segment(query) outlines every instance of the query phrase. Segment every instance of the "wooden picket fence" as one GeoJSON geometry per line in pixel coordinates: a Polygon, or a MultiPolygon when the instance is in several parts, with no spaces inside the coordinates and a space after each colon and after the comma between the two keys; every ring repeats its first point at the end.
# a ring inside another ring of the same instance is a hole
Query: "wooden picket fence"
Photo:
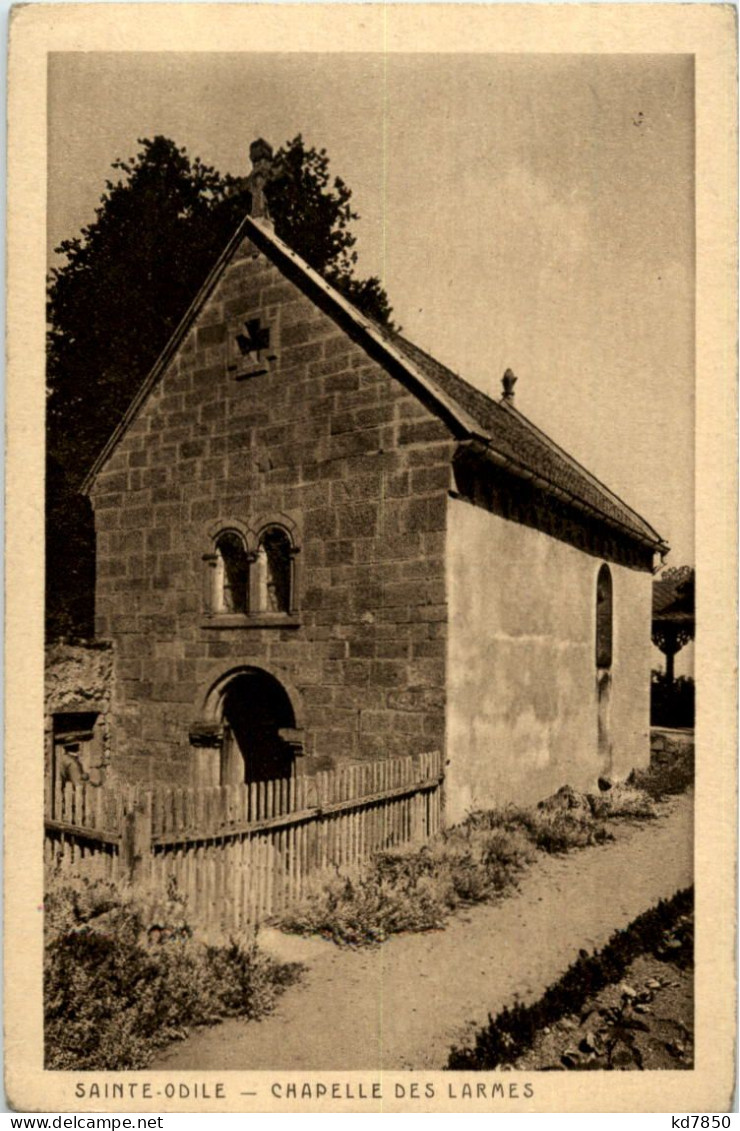
{"type": "Polygon", "coordinates": [[[295,904],[317,879],[333,871],[351,872],[378,851],[426,840],[441,827],[442,758],[438,751],[346,767],[287,780],[208,788],[109,789],[68,783],[47,798],[45,861],[49,868],[90,877],[145,884],[163,895],[173,884],[187,898],[189,913],[197,922],[226,930],[246,926],[295,904]]]}

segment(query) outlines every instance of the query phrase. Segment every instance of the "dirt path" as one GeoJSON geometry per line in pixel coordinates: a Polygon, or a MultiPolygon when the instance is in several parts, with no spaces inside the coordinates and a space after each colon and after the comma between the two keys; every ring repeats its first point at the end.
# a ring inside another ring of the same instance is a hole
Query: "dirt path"
{"type": "Polygon", "coordinates": [[[524,875],[519,892],[495,905],[481,905],[457,914],[444,931],[396,936],[375,950],[352,951],[321,940],[292,938],[271,930],[263,932],[262,942],[280,958],[302,961],[309,967],[301,983],[287,991],[274,1014],[260,1022],[229,1021],[199,1033],[161,1055],[153,1068],[172,1070],[282,1069],[303,1070],[438,1069],[444,1067],[450,1049],[508,1003],[533,1000],[569,966],[581,948],[600,948],[612,933],[658,901],[693,882],[693,794],[686,794],[665,804],[658,820],[615,827],[616,841],[558,857],[543,857],[524,875]]]}

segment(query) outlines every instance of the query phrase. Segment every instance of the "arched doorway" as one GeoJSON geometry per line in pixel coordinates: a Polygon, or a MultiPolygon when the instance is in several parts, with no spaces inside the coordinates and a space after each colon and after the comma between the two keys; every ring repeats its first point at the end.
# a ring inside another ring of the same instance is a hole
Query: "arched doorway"
{"type": "Polygon", "coordinates": [[[297,690],[277,672],[244,663],[226,668],[215,666],[202,689],[198,715],[189,728],[189,739],[193,753],[193,783],[204,786],[249,785],[249,819],[259,819],[289,810],[296,759],[304,753],[302,704],[297,690]]]}
{"type": "Polygon", "coordinates": [[[221,699],[221,712],[223,731],[221,754],[221,784],[235,784],[288,781],[293,777],[296,748],[289,735],[295,730],[295,715],[287,692],[275,677],[259,669],[251,669],[237,673],[225,684],[221,699]]]}

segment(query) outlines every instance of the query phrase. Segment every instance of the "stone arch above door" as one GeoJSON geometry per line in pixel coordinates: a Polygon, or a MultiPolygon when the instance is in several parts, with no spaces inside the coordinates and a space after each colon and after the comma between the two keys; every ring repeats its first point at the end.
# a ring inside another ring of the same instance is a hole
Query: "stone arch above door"
{"type": "Polygon", "coordinates": [[[226,669],[217,666],[204,684],[199,704],[199,713],[189,732],[190,744],[202,751],[195,777],[205,784],[237,784],[245,782],[274,780],[292,775],[295,759],[303,754],[303,711],[299,694],[280,670],[264,664],[232,663],[226,669]]]}

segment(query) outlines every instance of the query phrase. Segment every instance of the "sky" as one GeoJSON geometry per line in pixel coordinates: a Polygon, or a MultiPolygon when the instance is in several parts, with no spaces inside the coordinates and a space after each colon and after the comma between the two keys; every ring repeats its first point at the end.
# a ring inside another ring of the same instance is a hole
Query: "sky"
{"type": "Polygon", "coordinates": [[[329,154],[332,171],[352,188],[359,275],[379,274],[405,335],[490,395],[499,396],[504,369],[515,371],[517,407],[648,520],[671,545],[670,565],[694,562],[694,79],[692,58],[682,55],[243,53],[68,52],[49,55],[48,240],[50,263],[61,262],[52,249],[93,220],[113,160],[136,154],[138,138],[164,134],[223,173],[247,174],[249,142],[260,135],[276,147],[297,134],[329,154]]]}

